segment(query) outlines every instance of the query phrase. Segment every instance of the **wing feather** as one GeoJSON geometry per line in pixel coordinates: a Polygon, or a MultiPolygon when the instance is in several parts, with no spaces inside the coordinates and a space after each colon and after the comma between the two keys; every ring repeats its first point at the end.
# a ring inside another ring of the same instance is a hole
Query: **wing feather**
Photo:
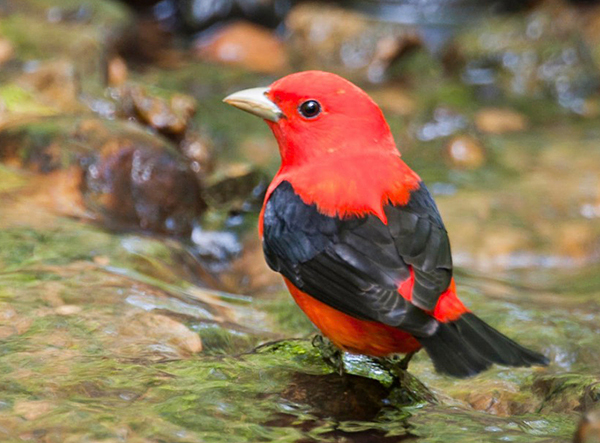
{"type": "Polygon", "coordinates": [[[323,302],[349,315],[362,319],[374,320],[403,329],[417,336],[430,336],[437,330],[437,323],[426,311],[433,310],[441,294],[448,288],[452,275],[452,264],[448,237],[434,202],[424,185],[412,193],[411,198],[405,206],[386,205],[387,225],[373,215],[341,219],[321,214],[314,205],[306,205],[295,192],[291,184],[284,181],[274,190],[266,204],[263,221],[263,247],[268,264],[273,269],[281,273],[303,291],[323,302]],[[411,277],[411,268],[415,278],[411,303],[398,294],[398,284],[411,277]]]}

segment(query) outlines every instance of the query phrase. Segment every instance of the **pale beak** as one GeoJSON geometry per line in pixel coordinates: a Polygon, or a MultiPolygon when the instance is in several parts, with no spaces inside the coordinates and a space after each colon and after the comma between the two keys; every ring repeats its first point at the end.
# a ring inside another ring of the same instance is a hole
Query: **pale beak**
{"type": "Polygon", "coordinates": [[[223,99],[224,102],[245,111],[270,121],[276,122],[284,115],[277,105],[270,100],[267,96],[269,89],[267,88],[251,88],[230,94],[230,95],[223,99]]]}

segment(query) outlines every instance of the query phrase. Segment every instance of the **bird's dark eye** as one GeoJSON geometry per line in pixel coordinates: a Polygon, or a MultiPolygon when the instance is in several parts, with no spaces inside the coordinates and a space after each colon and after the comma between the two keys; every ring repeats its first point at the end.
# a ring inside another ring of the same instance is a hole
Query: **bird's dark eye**
{"type": "Polygon", "coordinates": [[[321,106],[318,101],[313,100],[309,100],[304,102],[299,106],[299,110],[300,114],[306,118],[313,118],[317,116],[321,111],[321,106]]]}

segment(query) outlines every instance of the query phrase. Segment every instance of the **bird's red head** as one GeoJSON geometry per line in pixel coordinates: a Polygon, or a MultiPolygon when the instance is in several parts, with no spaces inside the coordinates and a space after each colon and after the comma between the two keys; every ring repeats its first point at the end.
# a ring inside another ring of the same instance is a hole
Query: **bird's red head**
{"type": "Polygon", "coordinates": [[[366,93],[350,82],[334,74],[318,71],[306,71],[287,76],[273,83],[266,94],[282,112],[282,117],[275,122],[267,121],[278,142],[284,165],[297,165],[324,155],[351,153],[355,154],[372,149],[396,149],[389,127],[380,109],[366,93]]]}
{"type": "Polygon", "coordinates": [[[284,167],[297,166],[313,161],[323,156],[342,156],[346,153],[354,155],[371,150],[382,152],[397,152],[389,127],[380,109],[366,93],[350,82],[335,74],[318,71],[306,71],[289,75],[273,83],[269,88],[251,90],[257,94],[264,94],[267,99],[259,107],[247,105],[248,101],[235,104],[236,93],[226,99],[230,103],[263,117],[271,128],[278,142],[284,167]],[[268,106],[272,106],[269,113],[260,113],[268,106]]]}

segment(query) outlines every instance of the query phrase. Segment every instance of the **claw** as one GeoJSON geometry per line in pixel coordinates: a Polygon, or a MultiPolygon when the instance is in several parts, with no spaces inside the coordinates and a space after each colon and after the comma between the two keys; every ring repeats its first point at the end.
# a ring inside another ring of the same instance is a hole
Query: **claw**
{"type": "Polygon", "coordinates": [[[341,376],[345,375],[345,370],[343,358],[343,351],[338,348],[326,338],[319,334],[312,339],[313,346],[318,349],[325,363],[336,371],[341,376]]]}

